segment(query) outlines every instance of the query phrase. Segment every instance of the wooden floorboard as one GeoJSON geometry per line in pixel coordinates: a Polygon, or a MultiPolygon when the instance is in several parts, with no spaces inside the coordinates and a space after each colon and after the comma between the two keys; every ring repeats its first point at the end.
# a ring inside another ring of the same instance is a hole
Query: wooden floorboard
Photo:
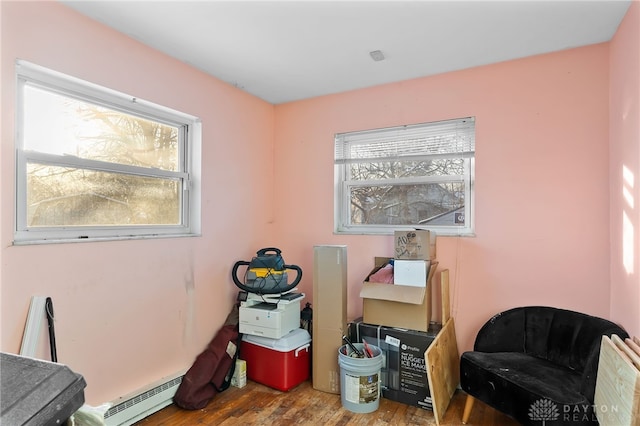
{"type": "MultiPolygon", "coordinates": [[[[342,407],[340,395],[332,394],[315,390],[309,381],[304,382],[287,392],[282,392],[248,380],[246,387],[240,389],[232,387],[216,396],[203,410],[183,410],[173,404],[135,424],[139,426],[241,425],[359,425],[373,426],[380,425],[436,425],[433,412],[383,398],[379,399],[379,409],[372,413],[354,413],[342,407]]],[[[517,422],[487,406],[479,401],[475,402],[468,425],[473,426],[516,426],[517,422]]],[[[442,426],[460,425],[466,396],[464,392],[457,390],[441,424],[442,426]]]]}

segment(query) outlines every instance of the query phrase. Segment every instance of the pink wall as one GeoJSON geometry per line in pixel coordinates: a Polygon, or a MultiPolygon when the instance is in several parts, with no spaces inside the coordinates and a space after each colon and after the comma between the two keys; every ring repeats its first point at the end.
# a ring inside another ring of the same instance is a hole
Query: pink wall
{"type": "MultiPolygon", "coordinates": [[[[470,116],[476,116],[476,236],[472,238],[438,237],[437,250],[440,267],[450,269],[453,309],[461,351],[469,349],[480,325],[493,314],[518,305],[541,304],[573,309],[609,318],[608,49],[607,43],[566,51],[276,106],[276,186],[283,196],[275,208],[276,232],[284,252],[309,272],[313,268],[313,244],[348,244],[348,319],[361,315],[362,304],[359,294],[362,280],[373,265],[373,256],[393,256],[391,236],[333,235],[333,134],[340,132],[470,116]]],[[[302,286],[311,295],[311,273],[302,286]]]]}
{"type": "Polygon", "coordinates": [[[640,336],[640,176],[640,3],[634,0],[610,45],[610,189],[611,208],[610,212],[611,234],[611,318],[625,325],[630,334],[640,336]]]}
{"type": "MultiPolygon", "coordinates": [[[[253,189],[256,182],[269,189],[273,181],[273,162],[274,107],[90,20],[56,2],[2,2],[2,90],[0,218],[1,304],[1,351],[15,353],[19,351],[30,300],[33,295],[51,296],[55,305],[58,360],[83,374],[88,384],[86,395],[88,404],[97,405],[128,393],[160,378],[189,367],[222,324],[234,301],[237,290],[229,278],[234,261],[250,256],[269,230],[273,212],[271,194],[253,189]],[[15,61],[17,57],[200,117],[203,129],[202,165],[202,236],[193,238],[21,246],[12,246],[14,169],[15,61]],[[246,207],[260,205],[260,214],[255,214],[256,209],[246,207]]],[[[43,344],[42,356],[49,360],[48,347],[43,344]]]]}
{"type": "Polygon", "coordinates": [[[229,277],[234,261],[249,258],[259,247],[281,247],[287,263],[299,264],[305,272],[301,287],[311,297],[314,244],[347,244],[349,252],[349,319],[361,315],[360,282],[371,268],[374,256],[392,254],[392,237],[333,235],[333,134],[339,132],[473,115],[477,117],[476,238],[439,237],[437,249],[441,267],[451,270],[452,300],[461,350],[469,349],[478,328],[490,315],[516,305],[537,304],[560,306],[614,319],[637,334],[639,329],[637,229],[640,225],[638,209],[630,211],[622,204],[620,167],[628,164],[634,173],[633,199],[640,199],[638,132],[638,7],[635,3],[612,44],[603,44],[282,105],[269,105],[84,17],[55,2],[0,2],[2,55],[0,178],[1,351],[18,352],[31,295],[50,295],[55,303],[59,359],[87,378],[87,403],[98,405],[189,366],[222,323],[237,292],[229,277]],[[203,124],[202,237],[174,239],[11,247],[13,223],[15,82],[14,59],[24,59],[201,117],[203,124]],[[621,211],[628,211],[634,227],[633,275],[621,269],[621,211]]]}

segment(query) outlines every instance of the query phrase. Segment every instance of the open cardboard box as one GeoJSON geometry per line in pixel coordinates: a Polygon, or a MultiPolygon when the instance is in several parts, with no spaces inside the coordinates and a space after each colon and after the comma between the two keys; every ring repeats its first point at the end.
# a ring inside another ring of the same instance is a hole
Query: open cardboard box
{"type": "Polygon", "coordinates": [[[363,322],[371,324],[376,324],[422,331],[428,331],[429,324],[431,319],[431,281],[438,264],[436,260],[431,260],[427,279],[426,287],[419,287],[370,282],[369,277],[392,259],[388,257],[375,257],[375,267],[369,274],[363,284],[360,295],[363,299],[363,322]]]}

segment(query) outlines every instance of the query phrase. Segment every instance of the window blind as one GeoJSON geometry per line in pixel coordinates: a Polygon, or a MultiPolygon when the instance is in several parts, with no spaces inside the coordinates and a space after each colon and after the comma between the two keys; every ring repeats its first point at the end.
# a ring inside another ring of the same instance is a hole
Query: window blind
{"type": "Polygon", "coordinates": [[[471,117],[456,119],[372,130],[335,134],[335,163],[339,164],[387,161],[420,160],[438,157],[469,157],[474,155],[475,149],[475,118],[471,117]]]}

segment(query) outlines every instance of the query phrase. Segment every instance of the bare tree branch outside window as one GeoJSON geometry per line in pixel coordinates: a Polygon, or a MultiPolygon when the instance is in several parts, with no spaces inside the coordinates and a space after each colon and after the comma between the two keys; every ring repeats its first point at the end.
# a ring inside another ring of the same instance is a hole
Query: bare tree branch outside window
{"type": "Polygon", "coordinates": [[[375,227],[380,226],[471,228],[464,212],[470,211],[472,172],[474,145],[473,119],[461,119],[442,122],[342,134],[336,135],[336,164],[338,180],[336,187],[341,195],[336,198],[338,204],[345,206],[339,208],[341,222],[336,228],[375,227]]]}

